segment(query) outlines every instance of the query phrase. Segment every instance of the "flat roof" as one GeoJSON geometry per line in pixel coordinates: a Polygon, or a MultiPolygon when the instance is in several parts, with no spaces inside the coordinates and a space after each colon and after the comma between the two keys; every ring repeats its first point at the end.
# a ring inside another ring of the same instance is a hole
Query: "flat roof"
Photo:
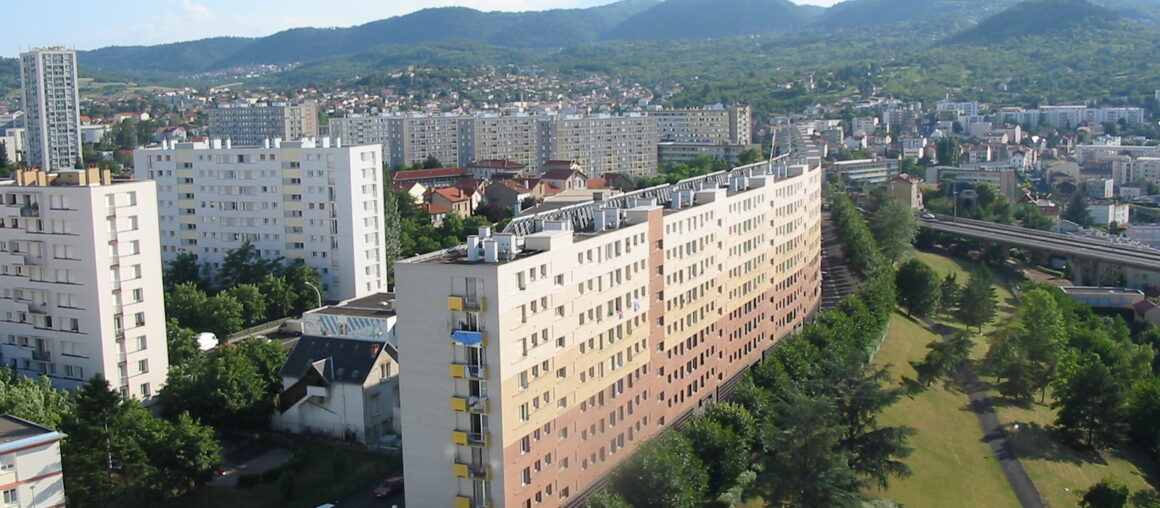
{"type": "Polygon", "coordinates": [[[10,415],[2,415],[0,418],[0,444],[4,444],[46,434],[56,433],[55,431],[46,427],[41,426],[20,418],[10,415]]]}
{"type": "Polygon", "coordinates": [[[311,313],[318,314],[385,318],[396,315],[393,305],[395,294],[386,292],[374,294],[318,309],[311,313]]]}

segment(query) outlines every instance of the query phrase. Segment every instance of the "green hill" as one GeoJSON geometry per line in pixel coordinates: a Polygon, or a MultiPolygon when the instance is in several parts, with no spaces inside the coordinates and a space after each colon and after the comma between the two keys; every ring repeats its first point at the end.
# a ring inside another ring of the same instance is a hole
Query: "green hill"
{"type": "Polygon", "coordinates": [[[603,37],[608,40],[643,40],[696,39],[770,33],[804,26],[818,11],[800,7],[786,0],[667,0],[624,21],[603,37]]]}
{"type": "Polygon", "coordinates": [[[1112,27],[1121,17],[1114,11],[1091,3],[1086,0],[1026,0],[982,21],[976,25],[949,38],[945,42],[951,44],[973,44],[998,42],[1021,37],[1066,33],[1072,30],[1089,30],[1112,27]]]}

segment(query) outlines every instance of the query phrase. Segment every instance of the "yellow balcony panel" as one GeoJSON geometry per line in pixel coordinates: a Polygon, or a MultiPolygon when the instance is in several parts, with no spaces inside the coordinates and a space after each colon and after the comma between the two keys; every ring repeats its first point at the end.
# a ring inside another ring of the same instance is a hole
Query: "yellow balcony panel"
{"type": "Polygon", "coordinates": [[[466,446],[468,443],[468,433],[463,431],[452,431],[452,438],[453,444],[458,445],[462,445],[466,446]]]}
{"type": "Polygon", "coordinates": [[[465,378],[466,366],[461,364],[450,364],[450,377],[460,379],[465,378]]]}
{"type": "Polygon", "coordinates": [[[467,399],[460,397],[453,397],[451,400],[451,410],[459,412],[467,412],[467,399]]]}
{"type": "Polygon", "coordinates": [[[453,469],[454,475],[458,478],[470,478],[470,470],[468,465],[464,464],[457,464],[453,464],[453,469]]]}
{"type": "Polygon", "coordinates": [[[455,500],[455,508],[472,508],[472,499],[468,497],[458,496],[455,500]]]}
{"type": "Polygon", "coordinates": [[[453,311],[460,311],[464,310],[464,300],[462,297],[454,296],[449,296],[447,299],[448,310],[453,311]]]}

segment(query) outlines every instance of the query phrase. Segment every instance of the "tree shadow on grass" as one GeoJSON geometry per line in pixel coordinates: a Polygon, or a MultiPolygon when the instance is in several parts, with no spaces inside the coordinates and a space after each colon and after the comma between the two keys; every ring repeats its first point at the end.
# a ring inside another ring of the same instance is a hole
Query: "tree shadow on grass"
{"type": "Polygon", "coordinates": [[[1066,445],[1054,430],[1035,422],[1011,422],[1003,426],[1005,432],[1016,453],[1020,458],[1039,459],[1053,462],[1066,463],[1077,465],[1084,464],[1092,464],[1107,465],[1106,461],[1099,453],[1088,450],[1082,450],[1066,445]]]}

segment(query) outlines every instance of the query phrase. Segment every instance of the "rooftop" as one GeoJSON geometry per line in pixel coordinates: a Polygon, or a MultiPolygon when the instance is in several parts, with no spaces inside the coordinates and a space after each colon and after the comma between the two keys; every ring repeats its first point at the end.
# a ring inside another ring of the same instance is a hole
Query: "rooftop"
{"type": "Polygon", "coordinates": [[[280,376],[296,378],[305,375],[311,366],[315,367],[327,382],[362,384],[381,352],[385,349],[391,357],[397,360],[398,356],[397,350],[385,341],[375,341],[359,339],[303,335],[296,344],[279,372],[280,376]]]}
{"type": "Polygon", "coordinates": [[[4,444],[46,434],[56,433],[51,429],[11,415],[2,415],[0,418],[0,444],[4,444]]]}
{"type": "Polygon", "coordinates": [[[337,305],[333,305],[312,311],[311,313],[320,314],[367,317],[380,317],[384,318],[396,315],[393,305],[395,300],[395,294],[384,292],[346,301],[337,305]]]}

